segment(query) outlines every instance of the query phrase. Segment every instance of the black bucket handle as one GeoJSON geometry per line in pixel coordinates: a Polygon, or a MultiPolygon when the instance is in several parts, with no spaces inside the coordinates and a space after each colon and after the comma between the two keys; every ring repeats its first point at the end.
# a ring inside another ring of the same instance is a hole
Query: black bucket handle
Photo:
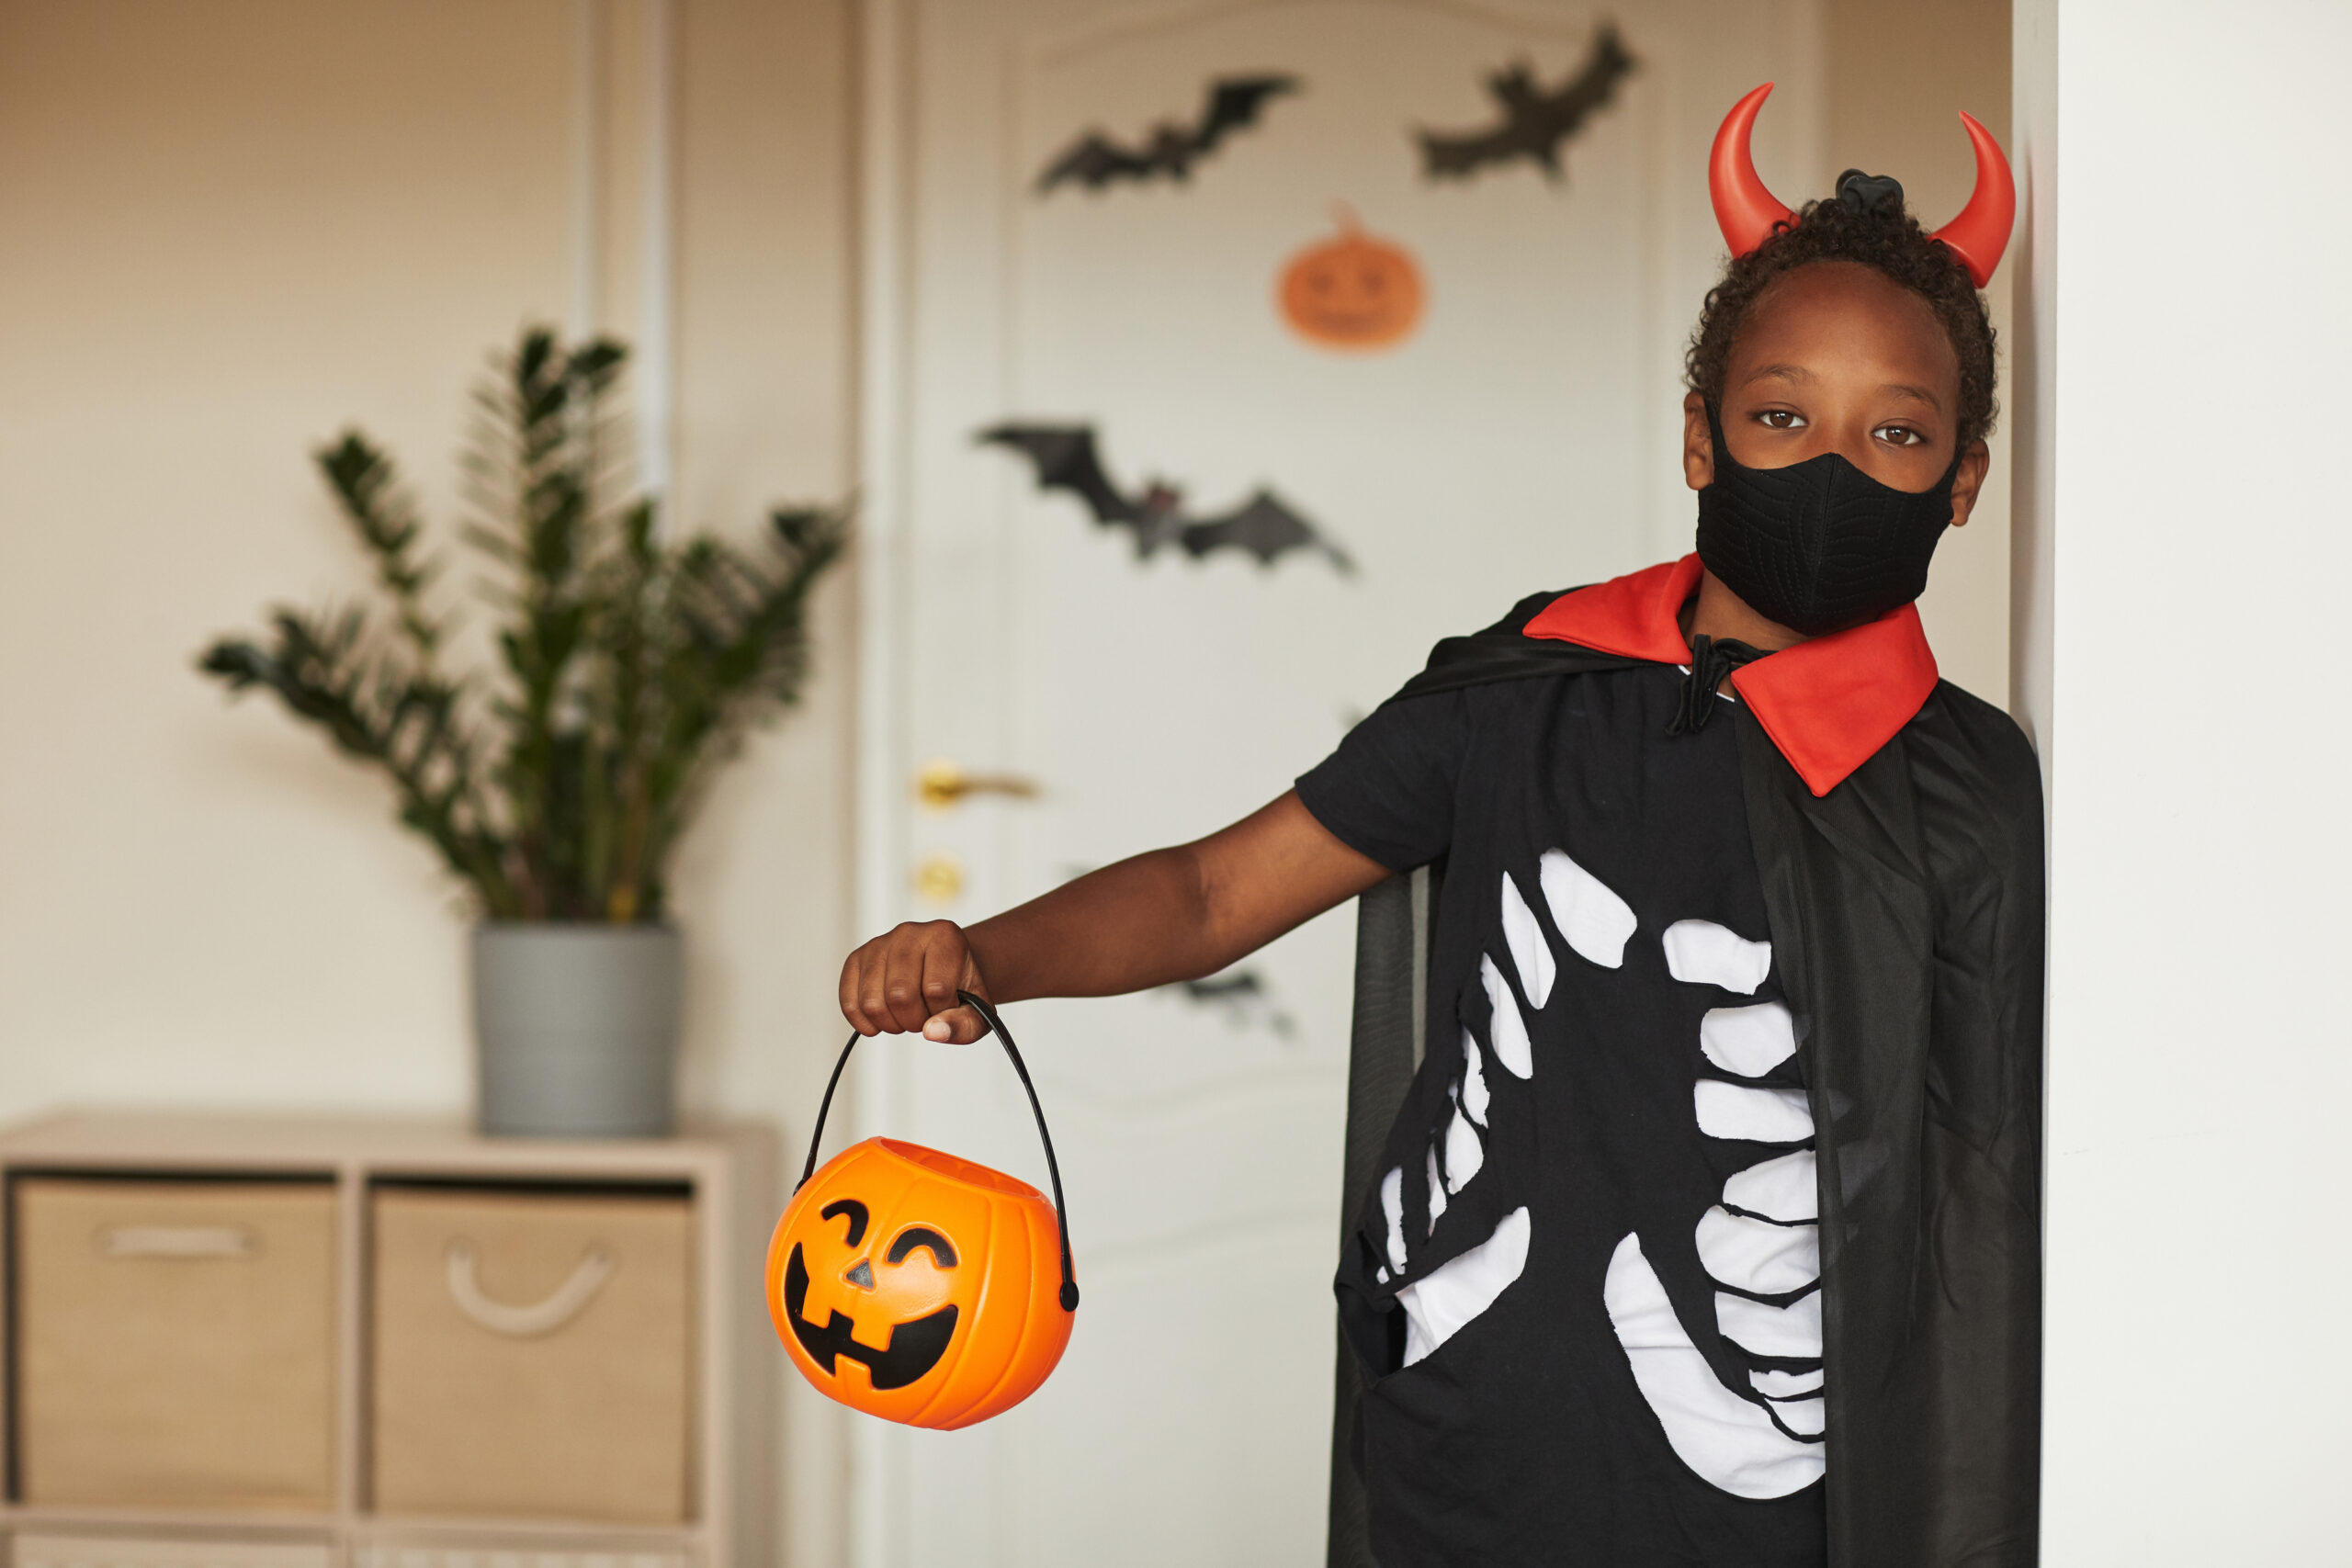
{"type": "MultiPolygon", "coordinates": [[[[996,1035],[1029,1098],[1047,1163],[1059,1235],[1062,1282],[1058,1295],[1059,1304],[1067,1312],[1074,1312],[1080,1297],[1075,1280],[1065,1201],[1054,1148],[1035,1089],[1014,1041],[991,1005],[971,992],[958,990],[959,1001],[976,1010],[996,1035]]],[[[837,1087],[851,1054],[863,1036],[854,1031],[838,1058],[820,1105],[803,1172],[794,1190],[796,1196],[814,1174],[825,1123],[837,1087]]]]}

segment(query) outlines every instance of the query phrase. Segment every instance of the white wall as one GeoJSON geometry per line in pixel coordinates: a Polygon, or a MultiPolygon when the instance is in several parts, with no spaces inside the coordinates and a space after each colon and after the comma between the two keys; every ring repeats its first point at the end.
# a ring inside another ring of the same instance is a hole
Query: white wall
{"type": "Polygon", "coordinates": [[[2352,233],[2352,167],[2341,147],[2352,10],[2335,3],[2254,0],[2222,9],[2175,0],[2035,0],[2018,5],[2017,123],[2031,170],[2032,407],[2018,502],[2030,631],[2019,673],[2052,785],[2046,1559],[2052,1565],[2316,1564],[2347,1560],[2342,1502],[2352,1385],[2342,1348],[2352,1286],[2343,1213],[2344,1108],[2352,1102],[2352,1025],[2343,1001],[2352,863],[2338,603],[2352,565],[2340,468],[2352,416],[2352,321],[2344,259],[2352,233]]]}
{"type": "MultiPolygon", "coordinates": [[[[73,1100],[461,1111],[469,1098],[461,904],[424,846],[394,826],[390,794],[257,697],[232,705],[190,665],[209,637],[256,625],[266,601],[315,604],[364,587],[361,566],[311,470],[307,449],[355,420],[395,448],[431,514],[447,516],[469,379],[526,318],[563,322],[588,266],[597,321],[628,333],[640,324],[647,101],[642,0],[0,0],[0,1119],[73,1100]],[[601,16],[605,45],[591,243],[576,243],[574,27],[582,10],[601,16]]],[[[850,487],[848,41],[846,0],[673,0],[676,520],[748,536],[774,501],[841,495],[850,487]]],[[[832,982],[847,939],[851,586],[845,570],[820,598],[817,675],[805,705],[726,777],[680,863],[674,903],[689,941],[685,1097],[692,1109],[767,1121],[794,1136],[837,1042],[832,982]]],[[[794,1562],[840,1560],[840,1413],[791,1380],[782,1513],[794,1562]]]]}

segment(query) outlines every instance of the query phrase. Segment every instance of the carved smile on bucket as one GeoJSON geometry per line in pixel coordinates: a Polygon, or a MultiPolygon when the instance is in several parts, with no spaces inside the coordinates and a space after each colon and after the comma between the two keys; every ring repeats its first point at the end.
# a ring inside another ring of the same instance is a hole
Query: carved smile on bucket
{"type": "MultiPolygon", "coordinates": [[[[855,1320],[834,1309],[820,1327],[804,1315],[810,1280],[800,1244],[795,1243],[787,1259],[783,1286],[787,1320],[800,1347],[828,1375],[837,1375],[837,1357],[865,1365],[874,1390],[889,1391],[910,1386],[933,1370],[954,1337],[960,1309],[953,1303],[923,1316],[890,1325],[887,1346],[879,1350],[854,1338],[855,1320]]],[[[960,1259],[947,1237],[929,1226],[916,1225],[900,1232],[881,1258],[887,1266],[899,1266],[917,1249],[928,1251],[935,1269],[953,1270],[960,1259]]],[[[854,1249],[863,1241],[869,1219],[865,1205],[851,1198],[826,1206],[820,1217],[847,1220],[846,1242],[854,1249]]],[[[863,1256],[842,1276],[852,1287],[869,1292],[876,1288],[872,1258],[863,1256]]]]}

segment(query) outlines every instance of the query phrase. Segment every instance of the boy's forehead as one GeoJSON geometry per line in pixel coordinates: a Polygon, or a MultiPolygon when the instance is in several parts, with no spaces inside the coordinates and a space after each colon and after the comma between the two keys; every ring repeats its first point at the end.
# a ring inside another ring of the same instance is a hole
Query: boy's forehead
{"type": "Polygon", "coordinates": [[[1820,262],[1803,266],[1774,282],[1758,300],[1734,342],[1729,368],[1735,385],[1761,378],[1798,385],[1848,367],[1877,367],[1894,384],[1924,388],[1949,382],[1956,390],[1959,361],[1948,334],[1927,300],[1874,269],[1848,262],[1820,262]]]}

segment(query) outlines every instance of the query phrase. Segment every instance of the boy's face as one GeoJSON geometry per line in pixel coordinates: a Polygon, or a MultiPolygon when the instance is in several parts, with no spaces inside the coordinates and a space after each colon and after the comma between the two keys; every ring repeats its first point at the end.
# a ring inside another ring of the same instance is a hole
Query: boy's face
{"type": "MultiPolygon", "coordinates": [[[[1894,490],[1917,492],[1932,489],[1952,460],[1959,414],[1959,368],[1951,342],[1926,301],[1872,269],[1849,262],[1820,262],[1803,266],[1773,285],[1759,299],[1736,339],[1727,368],[1721,419],[1731,457],[1746,467],[1775,469],[1834,451],[1894,490]]],[[[1686,397],[1685,472],[1691,490],[1713,482],[1714,455],[1703,402],[1696,392],[1686,397]]],[[[1963,452],[1953,484],[1953,526],[1965,524],[1985,476],[1990,456],[1980,439],[1963,452]]]]}

